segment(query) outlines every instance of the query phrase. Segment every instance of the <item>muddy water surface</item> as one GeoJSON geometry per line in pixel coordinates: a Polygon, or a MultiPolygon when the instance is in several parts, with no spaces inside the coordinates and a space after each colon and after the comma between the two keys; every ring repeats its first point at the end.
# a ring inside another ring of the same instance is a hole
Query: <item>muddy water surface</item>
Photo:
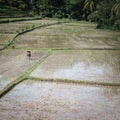
{"type": "Polygon", "coordinates": [[[27,70],[32,66],[30,65],[34,65],[33,64],[47,54],[45,53],[47,52],[36,51],[32,50],[34,51],[30,51],[32,52],[32,57],[30,61],[27,57],[27,49],[26,51],[24,50],[3,50],[5,51],[1,51],[0,54],[0,90],[2,90],[6,85],[12,81],[14,81],[16,79],[27,70]]]}
{"type": "Polygon", "coordinates": [[[95,29],[95,24],[94,24],[87,22],[81,23],[83,22],[72,22],[74,23],[59,24],[51,26],[45,28],[37,29],[28,33],[25,34],[18,37],[17,38],[14,43],[16,47],[21,48],[25,47],[26,48],[31,48],[29,47],[36,48],[102,48],[100,49],[109,48],[120,48],[120,36],[119,32],[115,32],[99,30],[95,29]]]}
{"type": "Polygon", "coordinates": [[[82,80],[92,81],[111,82],[120,82],[120,61],[119,56],[120,58],[120,52],[118,51],[113,51],[107,50],[109,51],[104,50],[100,51],[101,50],[86,50],[76,51],[72,51],[68,50],[70,51],[59,51],[55,52],[36,69],[31,75],[33,77],[46,78],[50,78],[57,79],[55,78],[63,79],[82,80]]]}
{"type": "Polygon", "coordinates": [[[99,87],[72,85],[61,84],[51,83],[46,83],[29,81],[25,81],[17,86],[0,100],[0,120],[31,120],[119,120],[120,116],[120,88],[108,87],[99,87]]]}

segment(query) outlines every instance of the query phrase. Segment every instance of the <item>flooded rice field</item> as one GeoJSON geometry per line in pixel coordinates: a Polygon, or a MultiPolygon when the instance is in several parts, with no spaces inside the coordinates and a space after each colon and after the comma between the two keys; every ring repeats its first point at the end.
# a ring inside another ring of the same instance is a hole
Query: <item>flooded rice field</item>
{"type": "MultiPolygon", "coordinates": [[[[42,24],[53,23],[57,22],[57,20],[45,19],[41,20],[43,19],[39,20],[35,20],[23,21],[20,23],[29,24],[33,24],[38,25],[42,24]]],[[[60,21],[59,19],[58,21],[60,21]]]]}
{"type": "Polygon", "coordinates": [[[24,29],[22,28],[26,29],[24,28],[29,27],[33,25],[37,25],[35,26],[42,24],[49,23],[53,23],[57,21],[45,20],[32,20],[30,21],[24,21],[16,22],[4,23],[0,24],[0,33],[16,33],[14,32],[24,29]]]}
{"type": "Polygon", "coordinates": [[[120,82],[120,53],[119,51],[105,50],[95,50],[97,51],[91,50],[87,50],[73,51],[70,50],[66,51],[57,51],[55,52],[42,63],[37,69],[32,72],[30,76],[34,77],[45,78],[55,79],[57,78],[61,79],[80,80],[92,81],[111,82],[120,82]]]}
{"type": "Polygon", "coordinates": [[[36,81],[29,81],[31,80],[21,83],[17,86],[0,100],[0,120],[22,120],[74,120],[119,120],[120,118],[120,88],[108,87],[98,87],[74,85],[61,84],[51,83],[44,83],[36,81]]]}
{"type": "MultiPolygon", "coordinates": [[[[96,82],[109,83],[114,83],[119,84],[120,82],[120,36],[119,32],[114,32],[105,30],[101,30],[95,29],[95,24],[87,22],[81,21],[80,22],[74,21],[70,21],[72,22],[62,24],[58,24],[36,29],[30,32],[24,34],[17,37],[12,45],[14,45],[14,49],[10,47],[11,48],[1,51],[0,52],[0,93],[10,82],[15,80],[23,74],[27,73],[29,68],[32,73],[29,72],[28,79],[33,79],[31,80],[27,80],[17,85],[0,99],[0,120],[120,120],[120,87],[112,86],[114,87],[103,86],[88,85],[64,83],[46,82],[43,80],[48,79],[53,79],[80,81],[96,82]],[[28,59],[27,54],[28,49],[32,54],[31,60],[28,59]],[[33,81],[37,78],[42,78],[43,82],[37,81],[33,81]],[[59,50],[52,50],[52,48],[59,48],[59,50]],[[49,51],[50,56],[45,57],[49,51]],[[51,48],[49,49],[41,49],[43,48],[51,48]]],[[[35,20],[18,22],[12,23],[0,24],[0,49],[10,39],[16,34],[16,32],[30,26],[34,25],[36,26],[51,23],[55,23],[59,20],[52,20],[48,19],[46,20],[35,20]]]]}
{"type": "Polygon", "coordinates": [[[16,31],[21,30],[23,29],[21,28],[25,28],[29,25],[23,24],[20,23],[22,22],[17,22],[15,23],[10,23],[0,24],[0,32],[5,33],[16,33],[16,31]]]}
{"type": "Polygon", "coordinates": [[[29,28],[34,25],[38,26],[46,23],[53,23],[58,21],[48,20],[32,20],[30,21],[13,22],[0,24],[0,44],[6,44],[4,43],[8,42],[8,40],[12,39],[18,31],[22,31],[24,29],[29,28]]]}
{"type": "Polygon", "coordinates": [[[103,48],[101,49],[108,48],[120,48],[120,36],[119,32],[115,32],[105,31],[95,29],[95,24],[87,23],[85,22],[83,25],[81,22],[78,22],[74,23],[70,23],[60,24],[54,25],[40,29],[37,29],[28,33],[25,34],[18,37],[14,43],[16,47],[20,48],[24,47],[27,48],[31,47],[36,48],[103,48]]]}
{"type": "Polygon", "coordinates": [[[7,84],[16,79],[28,69],[32,65],[37,61],[43,57],[43,56],[47,54],[45,52],[37,51],[32,51],[32,57],[30,61],[27,57],[27,49],[26,51],[24,50],[3,50],[5,51],[1,51],[0,54],[0,89],[4,88],[7,84]]]}
{"type": "Polygon", "coordinates": [[[0,33],[0,44],[3,45],[8,42],[8,40],[12,39],[15,35],[16,34],[13,34],[9,33],[11,34],[7,33],[0,33]]]}

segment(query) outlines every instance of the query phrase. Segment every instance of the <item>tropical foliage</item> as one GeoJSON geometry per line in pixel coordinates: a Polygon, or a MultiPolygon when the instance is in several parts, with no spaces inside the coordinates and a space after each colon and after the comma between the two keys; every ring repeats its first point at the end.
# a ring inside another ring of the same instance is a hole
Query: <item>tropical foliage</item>
{"type": "Polygon", "coordinates": [[[120,1],[116,0],[116,3],[113,5],[112,10],[113,14],[114,14],[119,17],[120,17],[120,1]]]}
{"type": "Polygon", "coordinates": [[[119,31],[120,27],[120,0],[0,0],[0,9],[1,11],[7,9],[10,11],[8,12],[12,11],[10,15],[12,15],[13,12],[14,11],[17,10],[21,11],[26,12],[26,16],[33,16],[38,15],[42,17],[52,17],[65,18],[81,20],[87,20],[98,23],[99,28],[103,28],[118,29],[119,31]],[[11,10],[13,9],[13,11],[11,10]]]}

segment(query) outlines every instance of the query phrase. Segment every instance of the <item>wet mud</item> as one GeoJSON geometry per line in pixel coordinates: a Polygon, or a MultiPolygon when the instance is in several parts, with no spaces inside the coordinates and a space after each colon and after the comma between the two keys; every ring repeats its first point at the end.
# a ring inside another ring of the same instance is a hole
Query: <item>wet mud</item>
{"type": "Polygon", "coordinates": [[[45,78],[50,79],[61,79],[78,80],[94,81],[103,82],[108,82],[119,83],[120,81],[120,62],[119,58],[120,56],[120,52],[118,51],[102,50],[95,50],[97,51],[91,50],[86,50],[74,51],[71,50],[67,51],[59,51],[55,52],[49,57],[40,65],[39,65],[37,69],[32,72],[30,76],[33,77],[45,78]]]}
{"type": "Polygon", "coordinates": [[[73,85],[50,83],[46,83],[34,81],[28,81],[22,82],[0,100],[0,120],[22,120],[20,119],[27,120],[119,120],[120,116],[120,88],[110,87],[97,87],[77,85],[73,85]]]}

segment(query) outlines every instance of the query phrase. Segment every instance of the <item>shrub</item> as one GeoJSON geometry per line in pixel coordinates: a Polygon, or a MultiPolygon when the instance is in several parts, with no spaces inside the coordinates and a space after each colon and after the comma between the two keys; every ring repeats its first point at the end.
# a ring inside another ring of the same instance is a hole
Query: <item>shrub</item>
{"type": "Polygon", "coordinates": [[[96,11],[92,13],[88,16],[88,20],[92,22],[98,22],[100,17],[97,11],[96,11]]]}
{"type": "Polygon", "coordinates": [[[32,27],[32,29],[35,28],[35,25],[32,25],[31,29],[32,27]]]}
{"type": "Polygon", "coordinates": [[[118,30],[120,30],[120,20],[118,20],[114,23],[113,28],[113,29],[118,30]]]}
{"type": "Polygon", "coordinates": [[[28,15],[31,17],[34,17],[36,15],[34,11],[31,10],[28,15]]]}

